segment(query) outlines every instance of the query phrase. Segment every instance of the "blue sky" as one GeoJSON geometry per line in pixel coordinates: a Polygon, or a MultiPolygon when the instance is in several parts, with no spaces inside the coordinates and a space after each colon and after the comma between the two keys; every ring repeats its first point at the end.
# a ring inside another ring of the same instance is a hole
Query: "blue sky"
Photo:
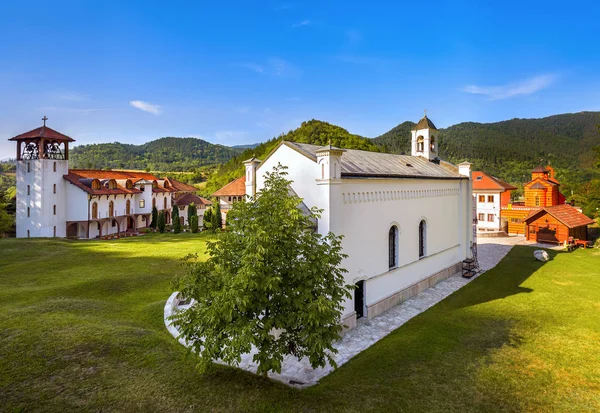
{"type": "Polygon", "coordinates": [[[146,2],[117,1],[53,1],[3,2],[0,8],[0,158],[14,156],[14,145],[5,139],[41,125],[41,116],[49,116],[48,125],[75,138],[79,144],[116,141],[138,143],[164,136],[193,136],[228,145],[260,142],[297,127],[302,121],[314,118],[337,124],[353,132],[373,138],[405,120],[418,121],[425,109],[439,128],[465,121],[489,122],[519,117],[540,117],[560,113],[600,109],[600,36],[597,31],[600,6],[593,2],[462,2],[267,1],[263,2],[146,2]]]}

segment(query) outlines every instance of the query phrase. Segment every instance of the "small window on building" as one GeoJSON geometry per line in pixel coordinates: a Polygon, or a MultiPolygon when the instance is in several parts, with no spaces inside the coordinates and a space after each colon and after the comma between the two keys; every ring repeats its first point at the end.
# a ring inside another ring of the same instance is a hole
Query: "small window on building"
{"type": "Polygon", "coordinates": [[[145,200],[143,199],[139,201],[139,207],[141,208],[145,208],[145,200]]]}
{"type": "Polygon", "coordinates": [[[114,205],[113,201],[110,201],[109,204],[109,209],[108,213],[109,215],[107,216],[111,217],[114,216],[114,205]]]}
{"type": "Polygon", "coordinates": [[[56,172],[57,170],[57,163],[55,162],[53,162],[53,172],[56,172]]]}
{"type": "Polygon", "coordinates": [[[112,190],[117,189],[117,184],[115,180],[114,179],[110,179],[108,183],[108,188],[112,190]]]}
{"type": "Polygon", "coordinates": [[[30,207],[27,207],[27,217],[30,217],[30,207]]]}
{"type": "Polygon", "coordinates": [[[390,228],[389,233],[388,243],[389,251],[389,268],[391,269],[397,267],[397,248],[398,230],[395,225],[390,228]]]}
{"type": "Polygon", "coordinates": [[[27,185],[27,195],[30,195],[30,185],[27,185]]]}
{"type": "Polygon", "coordinates": [[[488,202],[493,203],[494,201],[494,195],[488,195],[488,202]]]}
{"type": "Polygon", "coordinates": [[[488,214],[487,217],[488,222],[494,222],[495,216],[494,214],[488,214]]]}
{"type": "Polygon", "coordinates": [[[479,195],[478,200],[478,202],[482,203],[485,202],[485,195],[479,195]]]}
{"type": "Polygon", "coordinates": [[[98,205],[95,201],[92,205],[92,219],[98,219],[98,205]]]}
{"type": "Polygon", "coordinates": [[[426,253],[426,224],[425,220],[422,220],[419,225],[419,258],[421,258],[425,257],[426,253]]]}
{"type": "Polygon", "coordinates": [[[140,189],[140,191],[144,192],[145,190],[145,185],[141,185],[139,189],[140,189]]]}
{"type": "Polygon", "coordinates": [[[424,150],[424,140],[423,136],[419,136],[417,139],[416,148],[417,152],[423,152],[424,150]]]}
{"type": "Polygon", "coordinates": [[[112,220],[111,225],[113,227],[117,226],[116,225],[116,221],[114,220],[112,220]]]}
{"type": "Polygon", "coordinates": [[[101,186],[100,181],[98,179],[94,179],[92,182],[92,189],[95,190],[99,190],[101,186]]]}
{"type": "Polygon", "coordinates": [[[56,205],[53,205],[53,215],[56,215],[56,205]]]}
{"type": "Polygon", "coordinates": [[[27,171],[28,173],[31,172],[31,164],[29,163],[27,163],[27,171]]]}
{"type": "Polygon", "coordinates": [[[167,198],[165,198],[167,197],[163,198],[163,208],[166,209],[167,209],[167,198]]]}
{"type": "Polygon", "coordinates": [[[232,198],[230,195],[228,198],[228,202],[232,202],[232,198]]]}
{"type": "Polygon", "coordinates": [[[53,193],[56,194],[56,184],[53,184],[53,193]]]}
{"type": "Polygon", "coordinates": [[[479,213],[478,216],[478,220],[480,221],[484,221],[485,219],[485,214],[481,213],[479,213]]]}
{"type": "Polygon", "coordinates": [[[30,230],[27,230],[27,238],[30,238],[30,230]]]}
{"type": "Polygon", "coordinates": [[[535,206],[540,206],[540,199],[538,195],[536,195],[535,198],[535,206]]]}
{"type": "Polygon", "coordinates": [[[53,229],[53,237],[56,237],[56,226],[54,226],[53,229]]]}

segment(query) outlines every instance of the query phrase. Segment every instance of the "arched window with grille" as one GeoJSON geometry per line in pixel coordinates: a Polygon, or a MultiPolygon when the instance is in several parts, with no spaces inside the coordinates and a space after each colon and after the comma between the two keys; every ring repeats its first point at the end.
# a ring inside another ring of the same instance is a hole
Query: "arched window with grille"
{"type": "Polygon", "coordinates": [[[167,199],[165,196],[163,199],[163,209],[167,209],[167,199]]]}
{"type": "Polygon", "coordinates": [[[420,224],[419,225],[419,258],[425,257],[426,255],[426,224],[425,220],[421,220],[420,224]]]}
{"type": "Polygon", "coordinates": [[[397,267],[398,263],[398,228],[394,225],[390,227],[388,238],[388,249],[389,265],[389,269],[397,267]]]}

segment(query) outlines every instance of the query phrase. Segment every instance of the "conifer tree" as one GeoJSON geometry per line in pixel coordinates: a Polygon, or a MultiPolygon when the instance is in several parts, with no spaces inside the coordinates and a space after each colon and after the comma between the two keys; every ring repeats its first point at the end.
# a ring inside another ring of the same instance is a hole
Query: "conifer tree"
{"type": "Polygon", "coordinates": [[[216,202],[214,210],[212,214],[212,230],[216,232],[216,231],[221,229],[222,227],[222,216],[220,206],[220,202],[216,202]]]}
{"type": "Polygon", "coordinates": [[[195,215],[197,216],[197,208],[195,204],[194,203],[190,203],[188,206],[187,215],[187,222],[190,223],[191,221],[191,217],[195,215]]]}
{"type": "Polygon", "coordinates": [[[166,223],[164,211],[161,210],[158,214],[157,225],[157,227],[160,233],[163,233],[165,230],[166,223]]]}
{"type": "Polygon", "coordinates": [[[332,345],[342,330],[340,323],[344,300],[351,297],[349,285],[345,285],[344,275],[347,271],[339,266],[346,255],[342,254],[341,238],[331,233],[324,236],[314,232],[314,221],[321,213],[313,207],[307,215],[300,209],[301,199],[289,191],[290,181],[286,179],[285,167],[279,165],[266,175],[264,188],[257,196],[236,204],[228,214],[230,230],[220,235],[218,242],[208,242],[209,260],[199,262],[196,256],[189,256],[186,261],[187,273],[174,280],[174,287],[185,297],[194,299],[197,304],[174,315],[172,319],[183,337],[200,357],[198,367],[204,371],[216,358],[233,365],[241,363],[241,355],[256,349],[253,360],[258,366],[257,373],[265,375],[270,371],[281,372],[283,358],[291,354],[299,359],[306,357],[313,368],[322,367],[329,363],[335,367],[333,356],[338,350],[332,345]]]}
{"type": "Polygon", "coordinates": [[[173,232],[177,234],[181,232],[181,224],[179,214],[179,207],[176,205],[174,205],[172,211],[173,228],[173,232]]]}
{"type": "Polygon", "coordinates": [[[190,229],[192,233],[197,233],[198,231],[198,217],[199,216],[195,215],[191,217],[190,222],[190,229]]]}
{"type": "Polygon", "coordinates": [[[158,218],[158,211],[155,205],[152,210],[150,228],[156,229],[157,228],[158,218]]]}
{"type": "Polygon", "coordinates": [[[212,227],[212,208],[207,208],[204,214],[203,219],[203,230],[210,230],[212,227]]]}

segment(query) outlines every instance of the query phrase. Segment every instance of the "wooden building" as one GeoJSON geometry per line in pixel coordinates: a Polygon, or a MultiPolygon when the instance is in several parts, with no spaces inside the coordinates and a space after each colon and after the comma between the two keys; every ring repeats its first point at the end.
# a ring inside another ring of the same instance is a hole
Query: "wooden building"
{"type": "Polygon", "coordinates": [[[562,204],[543,208],[531,211],[524,221],[527,229],[526,236],[528,240],[539,242],[554,243],[563,243],[571,237],[581,240],[588,240],[587,225],[594,224],[594,221],[569,204],[562,204]]]}

